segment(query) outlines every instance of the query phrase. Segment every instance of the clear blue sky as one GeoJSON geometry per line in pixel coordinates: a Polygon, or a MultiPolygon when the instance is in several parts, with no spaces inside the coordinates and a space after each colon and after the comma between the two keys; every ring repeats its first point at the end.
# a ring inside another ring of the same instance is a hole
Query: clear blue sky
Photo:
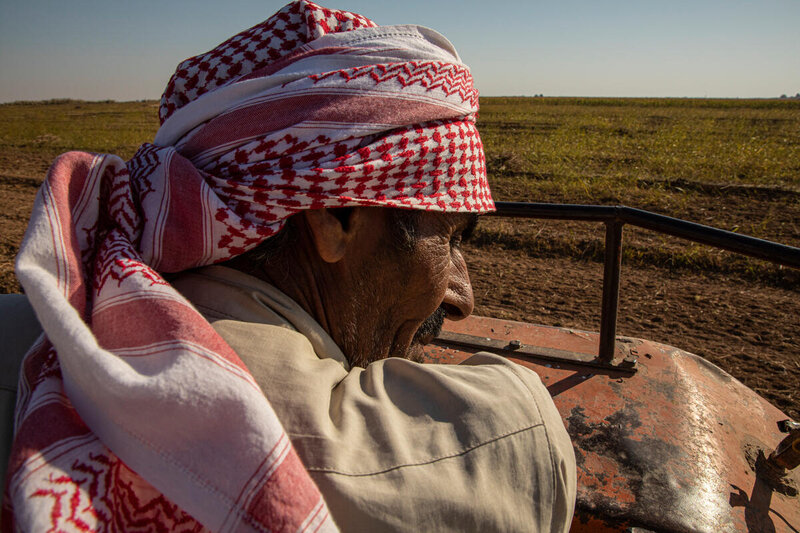
{"type": "MultiPolygon", "coordinates": [[[[472,71],[482,95],[531,95],[719,97],[772,97],[800,92],[800,0],[711,0],[679,1],[568,0],[547,2],[515,0],[329,0],[320,4],[359,12],[382,24],[418,23],[439,30],[453,42],[472,71]]],[[[0,102],[54,98],[107,99],[125,100],[158,98],[176,65],[185,58],[207,50],[232,35],[268,17],[287,1],[259,0],[161,0],[100,1],[92,0],[0,0],[0,102]]]]}

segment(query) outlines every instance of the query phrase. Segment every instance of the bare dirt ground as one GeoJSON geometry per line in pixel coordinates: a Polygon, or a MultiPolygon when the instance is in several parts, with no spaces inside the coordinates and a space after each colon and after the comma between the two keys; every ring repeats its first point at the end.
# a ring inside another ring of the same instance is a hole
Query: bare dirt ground
{"type": "MultiPolygon", "coordinates": [[[[800,416],[800,278],[797,273],[773,268],[772,275],[754,274],[748,261],[711,263],[706,273],[671,263],[668,257],[643,259],[651,248],[676,249],[686,245],[651,233],[625,229],[626,254],[623,266],[618,334],[660,341],[700,355],[719,365],[797,420],[800,416]]],[[[602,287],[602,227],[589,224],[534,221],[514,222],[485,218],[473,242],[465,245],[475,292],[477,314],[587,330],[598,330],[602,287]]],[[[21,292],[13,274],[13,259],[21,241],[37,189],[49,162],[40,157],[0,161],[0,293],[21,292]]],[[[702,223],[708,209],[729,211],[724,219],[745,228],[749,220],[769,220],[770,233],[783,242],[797,246],[800,240],[795,199],[756,191],[744,201],[734,194],[715,196],[713,201],[688,208],[692,219],[702,223]]],[[[513,197],[514,191],[500,191],[503,197],[513,197]]],[[[540,202],[558,199],[537,198],[540,202]]]]}

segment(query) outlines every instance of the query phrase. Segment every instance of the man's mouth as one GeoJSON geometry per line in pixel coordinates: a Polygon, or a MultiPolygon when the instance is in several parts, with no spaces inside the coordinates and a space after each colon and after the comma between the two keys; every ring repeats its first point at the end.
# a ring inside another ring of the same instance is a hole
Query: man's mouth
{"type": "Polygon", "coordinates": [[[423,345],[427,344],[433,340],[440,333],[447,314],[443,307],[439,307],[434,313],[424,320],[413,337],[413,342],[417,342],[423,345]]]}

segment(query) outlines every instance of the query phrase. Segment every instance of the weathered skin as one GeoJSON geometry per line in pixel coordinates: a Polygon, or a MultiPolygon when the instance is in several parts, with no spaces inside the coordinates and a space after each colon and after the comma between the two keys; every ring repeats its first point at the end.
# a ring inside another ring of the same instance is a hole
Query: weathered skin
{"type": "MultiPolygon", "coordinates": [[[[625,339],[627,347],[634,347],[639,357],[636,373],[602,369],[519,356],[510,350],[500,353],[538,372],[553,397],[575,446],[578,469],[578,498],[572,531],[624,531],[630,527],[656,531],[692,532],[765,531],[800,531],[800,470],[775,473],[765,459],[786,435],[778,430],[776,423],[788,417],[730,375],[700,357],[666,345],[635,339],[625,339]]],[[[597,353],[598,334],[472,316],[462,322],[446,322],[446,331],[569,351],[585,354],[597,353]]],[[[438,343],[427,347],[428,360],[455,364],[479,349],[446,347],[438,343]]]]}

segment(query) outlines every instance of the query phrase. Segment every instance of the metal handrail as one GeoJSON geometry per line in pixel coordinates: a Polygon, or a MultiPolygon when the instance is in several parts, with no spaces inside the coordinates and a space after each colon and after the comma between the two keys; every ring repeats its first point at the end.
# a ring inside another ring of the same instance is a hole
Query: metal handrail
{"type": "Polygon", "coordinates": [[[601,326],[598,356],[600,361],[610,364],[614,358],[621,264],[622,230],[624,225],[628,224],[776,263],[782,265],[800,269],[800,248],[781,244],[708,226],[625,206],[611,206],[510,202],[495,202],[497,211],[490,215],[504,217],[573,220],[604,222],[606,226],[603,291],[601,314],[601,326]]]}

